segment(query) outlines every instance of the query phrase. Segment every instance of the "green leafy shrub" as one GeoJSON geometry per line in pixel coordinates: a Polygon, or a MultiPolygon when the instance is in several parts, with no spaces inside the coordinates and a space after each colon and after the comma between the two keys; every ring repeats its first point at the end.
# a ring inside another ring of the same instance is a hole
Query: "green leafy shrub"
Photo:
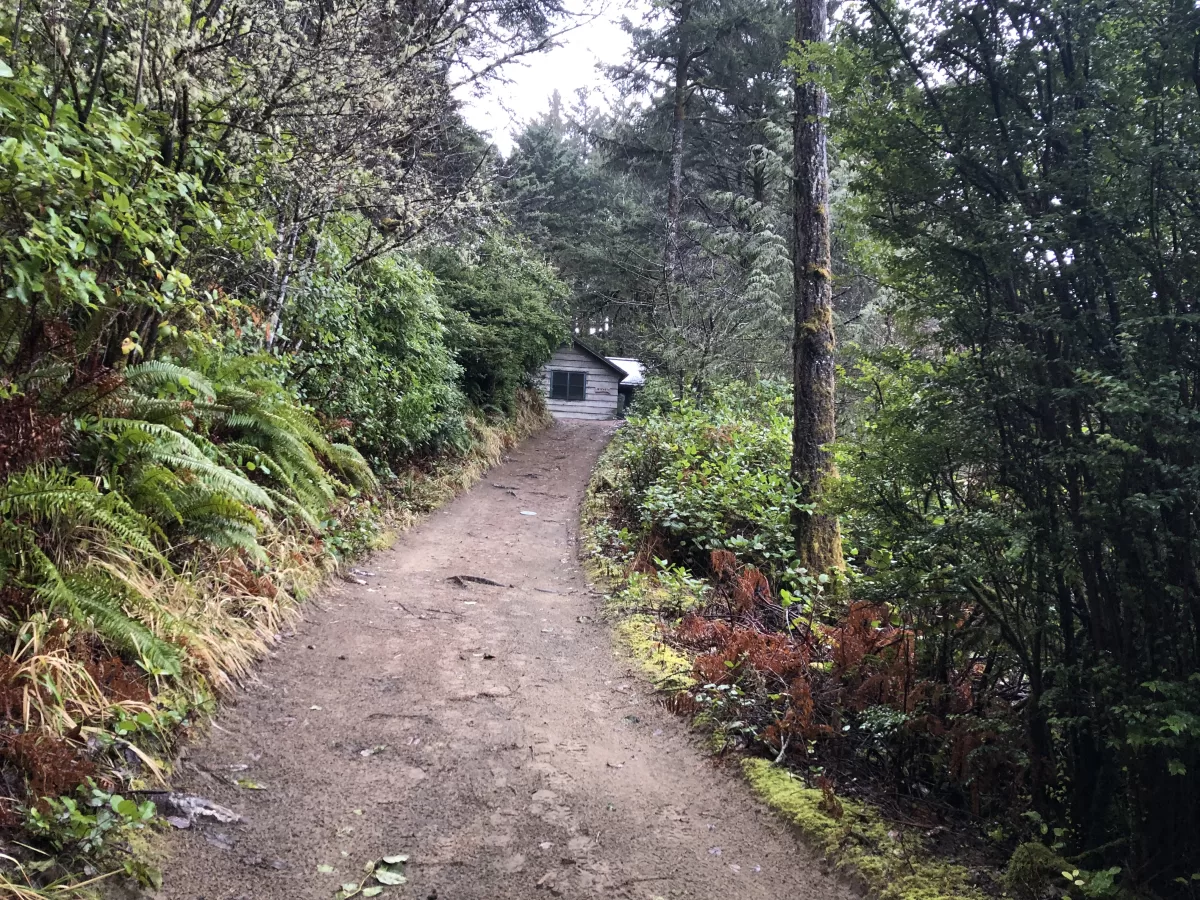
{"type": "Polygon", "coordinates": [[[48,839],[53,846],[86,854],[98,851],[112,832],[125,832],[143,829],[154,817],[156,812],[154,803],[148,800],[140,802],[89,785],[79,788],[78,797],[45,798],[43,808],[34,807],[29,810],[29,823],[33,832],[48,839]]]}
{"type": "Polygon", "coordinates": [[[707,564],[709,551],[725,549],[769,572],[783,573],[791,557],[790,514],[791,490],[787,476],[790,453],[790,397],[785,387],[775,382],[748,383],[731,383],[703,399],[687,396],[643,415],[632,415],[618,439],[618,464],[627,474],[622,483],[622,504],[646,535],[654,534],[665,543],[660,555],[678,560],[701,572],[707,564]]]}
{"type": "Polygon", "coordinates": [[[450,448],[463,449],[469,440],[465,423],[466,404],[457,384],[462,373],[449,344],[445,311],[438,299],[433,278],[416,263],[389,255],[368,262],[347,276],[341,272],[350,255],[343,245],[357,230],[347,225],[344,236],[333,230],[323,243],[322,270],[298,299],[287,321],[290,350],[283,355],[301,397],[326,421],[381,467],[396,466],[415,455],[450,448]]]}
{"type": "Polygon", "coordinates": [[[514,236],[490,234],[470,257],[448,248],[427,254],[426,263],[438,279],[438,292],[447,306],[448,341],[462,370],[461,385],[470,402],[485,410],[511,411],[518,390],[569,336],[563,306],[567,289],[547,264],[534,257],[530,249],[514,236]]]}

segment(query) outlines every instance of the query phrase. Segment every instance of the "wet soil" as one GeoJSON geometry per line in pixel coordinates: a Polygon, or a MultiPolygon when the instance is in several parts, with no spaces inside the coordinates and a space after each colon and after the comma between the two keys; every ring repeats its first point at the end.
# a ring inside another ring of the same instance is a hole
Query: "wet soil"
{"type": "Polygon", "coordinates": [[[551,898],[848,898],[854,895],[753,798],[737,775],[715,764],[622,655],[576,560],[578,511],[591,469],[614,427],[606,423],[560,423],[518,448],[474,487],[402,537],[394,547],[361,564],[363,585],[340,581],[307,609],[306,620],[217,719],[207,739],[187,749],[174,786],[235,809],[245,817],[240,825],[198,826],[169,836],[162,898],[197,900],[330,900],[340,883],[360,878],[364,862],[388,854],[407,853],[407,886],[388,888],[382,897],[481,900],[551,898]]]}

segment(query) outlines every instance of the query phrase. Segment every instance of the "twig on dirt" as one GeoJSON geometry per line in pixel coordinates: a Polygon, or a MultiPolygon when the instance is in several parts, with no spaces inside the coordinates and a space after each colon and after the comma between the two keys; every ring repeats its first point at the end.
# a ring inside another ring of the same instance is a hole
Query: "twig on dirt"
{"type": "Polygon", "coordinates": [[[632,884],[666,880],[672,879],[676,877],[676,872],[671,874],[660,876],[651,876],[635,877],[629,878],[619,883],[618,887],[624,887],[632,884]]]}
{"type": "Polygon", "coordinates": [[[473,583],[491,586],[512,588],[515,585],[509,584],[504,584],[491,579],[479,576],[469,575],[454,575],[447,578],[446,581],[454,583],[461,587],[467,587],[469,583],[473,583]]]}

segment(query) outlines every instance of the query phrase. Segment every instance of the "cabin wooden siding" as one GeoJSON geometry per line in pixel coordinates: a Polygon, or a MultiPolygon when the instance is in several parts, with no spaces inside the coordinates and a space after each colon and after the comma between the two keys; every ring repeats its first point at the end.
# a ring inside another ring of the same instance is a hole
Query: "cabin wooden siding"
{"type": "Polygon", "coordinates": [[[617,417],[620,376],[610,368],[572,345],[566,345],[558,350],[541,371],[541,389],[550,413],[557,418],[612,419],[617,417]],[[582,371],[587,373],[585,400],[580,401],[555,400],[550,398],[551,370],[582,371]]]}

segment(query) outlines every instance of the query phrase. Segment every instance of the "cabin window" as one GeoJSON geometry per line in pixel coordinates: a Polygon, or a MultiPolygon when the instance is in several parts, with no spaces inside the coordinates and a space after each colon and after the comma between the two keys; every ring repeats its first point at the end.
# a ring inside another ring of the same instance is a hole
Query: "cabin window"
{"type": "Polygon", "coordinates": [[[552,400],[582,401],[586,400],[586,372],[559,370],[551,370],[551,387],[550,396],[552,400]]]}

